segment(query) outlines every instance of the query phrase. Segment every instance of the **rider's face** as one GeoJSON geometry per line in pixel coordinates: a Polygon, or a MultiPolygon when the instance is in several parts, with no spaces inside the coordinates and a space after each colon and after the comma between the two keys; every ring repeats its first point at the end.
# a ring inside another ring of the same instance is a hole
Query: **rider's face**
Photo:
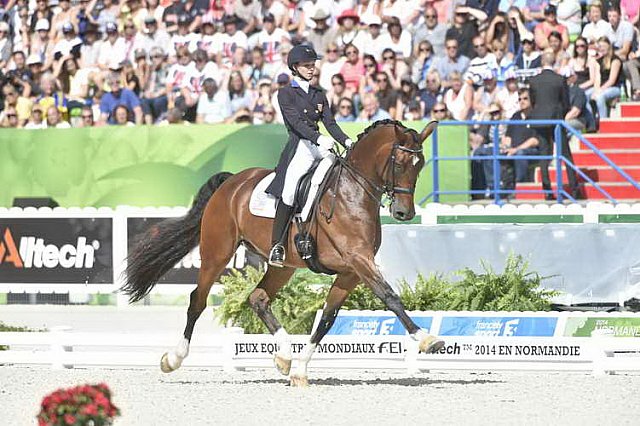
{"type": "Polygon", "coordinates": [[[315,69],[315,61],[306,61],[308,62],[303,62],[298,64],[297,66],[297,70],[301,77],[308,81],[312,79],[315,69]]]}

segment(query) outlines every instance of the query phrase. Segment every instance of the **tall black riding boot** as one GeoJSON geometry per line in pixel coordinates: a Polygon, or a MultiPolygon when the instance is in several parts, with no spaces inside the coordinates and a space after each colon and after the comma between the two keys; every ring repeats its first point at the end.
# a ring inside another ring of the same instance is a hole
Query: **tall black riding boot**
{"type": "Polygon", "coordinates": [[[280,267],[284,266],[286,247],[286,243],[288,234],[288,230],[294,210],[294,208],[287,205],[280,200],[279,200],[277,205],[272,234],[272,248],[270,252],[268,261],[269,265],[280,267]]]}

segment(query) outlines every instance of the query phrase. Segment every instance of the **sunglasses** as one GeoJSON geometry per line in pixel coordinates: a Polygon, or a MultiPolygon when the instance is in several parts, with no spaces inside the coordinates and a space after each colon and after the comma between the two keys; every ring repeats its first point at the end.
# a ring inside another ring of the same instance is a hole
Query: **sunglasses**
{"type": "Polygon", "coordinates": [[[6,117],[9,118],[16,118],[17,116],[17,114],[6,114],[6,117]]]}
{"type": "Polygon", "coordinates": [[[350,109],[352,108],[351,105],[342,105],[338,108],[343,109],[350,109]]]}
{"type": "Polygon", "coordinates": [[[329,49],[328,48],[327,53],[336,53],[339,51],[336,49],[329,49]]]}
{"type": "Polygon", "coordinates": [[[474,48],[481,48],[486,46],[483,44],[477,44],[479,45],[474,45],[474,48]]]}
{"type": "Polygon", "coordinates": [[[493,116],[495,115],[499,115],[500,113],[500,111],[490,111],[489,114],[493,116]]]}
{"type": "Polygon", "coordinates": [[[448,46],[446,46],[446,49],[457,49],[458,46],[452,45],[448,46]]]}
{"type": "Polygon", "coordinates": [[[266,111],[262,114],[267,115],[272,115],[276,114],[274,112],[266,111]]]}
{"type": "Polygon", "coordinates": [[[434,19],[438,16],[434,15],[425,15],[425,18],[428,19],[434,19]]]}
{"type": "Polygon", "coordinates": [[[518,100],[521,101],[525,100],[529,100],[529,97],[519,97],[518,100]]]}
{"type": "Polygon", "coordinates": [[[94,117],[91,115],[82,115],[82,118],[85,119],[91,119],[94,117]]]}
{"type": "Polygon", "coordinates": [[[429,52],[432,50],[428,48],[420,48],[419,51],[422,52],[429,52]]]}
{"type": "Polygon", "coordinates": [[[123,28],[127,29],[131,29],[136,28],[132,25],[127,25],[123,28]]]}
{"type": "Polygon", "coordinates": [[[444,109],[434,109],[433,112],[436,113],[443,113],[447,111],[444,109]]]}
{"type": "Polygon", "coordinates": [[[38,109],[36,110],[32,110],[32,114],[37,114],[35,113],[41,114],[42,112],[42,111],[38,109]]]}

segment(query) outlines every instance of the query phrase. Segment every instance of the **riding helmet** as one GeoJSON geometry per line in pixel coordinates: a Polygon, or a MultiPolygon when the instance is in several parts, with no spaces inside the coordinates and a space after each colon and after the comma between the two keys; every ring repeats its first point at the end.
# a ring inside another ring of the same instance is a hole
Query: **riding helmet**
{"type": "Polygon", "coordinates": [[[290,51],[288,55],[287,62],[288,67],[293,71],[293,66],[299,63],[310,61],[314,61],[320,59],[318,55],[312,47],[307,45],[295,45],[290,51]]]}

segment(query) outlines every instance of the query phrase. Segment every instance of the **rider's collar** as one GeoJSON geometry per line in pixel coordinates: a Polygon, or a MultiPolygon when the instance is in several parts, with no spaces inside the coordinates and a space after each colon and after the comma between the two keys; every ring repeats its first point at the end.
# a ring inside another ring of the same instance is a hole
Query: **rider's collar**
{"type": "Polygon", "coordinates": [[[302,88],[305,92],[305,93],[309,93],[310,82],[302,79],[297,76],[292,80],[291,85],[293,87],[298,87],[302,88]]]}

